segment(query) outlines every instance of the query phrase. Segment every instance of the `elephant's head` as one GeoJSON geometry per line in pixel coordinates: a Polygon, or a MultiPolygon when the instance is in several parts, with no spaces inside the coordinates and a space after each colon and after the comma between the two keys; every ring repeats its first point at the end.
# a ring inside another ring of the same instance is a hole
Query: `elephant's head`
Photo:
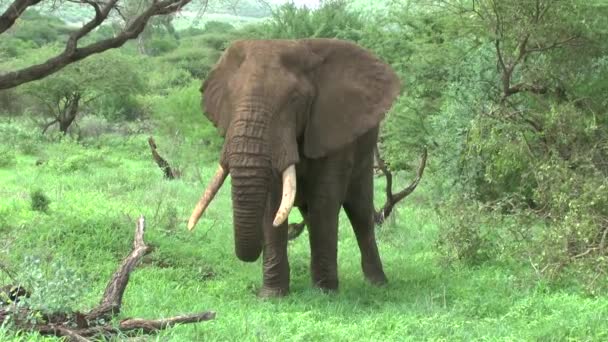
{"type": "Polygon", "coordinates": [[[232,178],[232,196],[236,254],[242,261],[254,261],[259,257],[262,247],[262,224],[271,180],[277,175],[283,175],[283,197],[274,220],[274,226],[281,225],[287,218],[295,197],[295,164],[302,158],[320,158],[350,143],[370,129],[378,125],[399,92],[399,80],[390,67],[366,50],[349,42],[333,39],[304,39],[300,40],[248,40],[235,42],[226,50],[202,86],[204,111],[225,138],[217,172],[194,211],[189,223],[189,230],[193,227],[229,173],[232,178]]]}

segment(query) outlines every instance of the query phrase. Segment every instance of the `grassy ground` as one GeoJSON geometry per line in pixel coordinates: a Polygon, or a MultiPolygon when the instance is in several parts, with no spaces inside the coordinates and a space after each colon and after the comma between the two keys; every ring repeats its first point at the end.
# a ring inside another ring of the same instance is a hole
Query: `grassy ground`
{"type": "MultiPolygon", "coordinates": [[[[150,158],[145,135],[103,137],[85,145],[68,141],[45,141],[30,130],[0,123],[1,144],[0,164],[0,260],[10,265],[24,276],[55,261],[80,275],[85,291],[74,300],[67,298],[73,290],[73,281],[57,279],[59,273],[46,271],[43,283],[64,285],[69,291],[43,289],[48,301],[84,309],[94,306],[100,297],[107,280],[119,262],[130,249],[135,218],[142,213],[147,219],[147,242],[156,249],[133,274],[125,296],[122,316],[152,318],[209,310],[217,311],[217,318],[211,322],[175,327],[149,340],[173,341],[222,340],[255,341],[290,341],[491,340],[607,340],[608,301],[604,298],[588,298],[572,290],[550,289],[532,278],[526,268],[488,263],[477,268],[444,269],[440,267],[433,247],[439,218],[422,200],[410,200],[397,210],[395,222],[378,230],[379,245],[390,284],[382,289],[364,283],[359,264],[359,255],[353,233],[343,214],[340,226],[339,255],[340,293],[327,296],[311,288],[308,268],[309,252],[306,232],[289,246],[292,274],[291,295],[282,300],[260,301],[254,294],[261,281],[261,262],[250,264],[238,261],[233,252],[229,186],[224,186],[193,234],[186,231],[185,222],[204,185],[195,171],[194,148],[186,144],[170,147],[185,168],[182,180],[166,181],[150,158]],[[30,193],[39,188],[51,201],[47,214],[31,210],[30,193]],[[42,266],[33,266],[24,262],[27,256],[40,257],[42,266]]],[[[35,334],[15,335],[0,327],[0,341],[44,341],[35,334]]],[[[208,179],[215,170],[214,164],[200,165],[202,179],[208,179]]],[[[157,136],[160,152],[167,151],[172,141],[157,136]]],[[[10,280],[1,273],[0,286],[10,280]]],[[[383,184],[376,184],[379,195],[383,184]]]]}

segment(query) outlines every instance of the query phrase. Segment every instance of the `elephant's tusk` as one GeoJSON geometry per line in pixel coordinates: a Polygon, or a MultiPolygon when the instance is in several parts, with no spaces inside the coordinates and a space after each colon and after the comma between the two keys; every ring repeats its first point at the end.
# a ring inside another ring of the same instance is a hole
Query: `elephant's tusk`
{"type": "Polygon", "coordinates": [[[207,187],[197,204],[192,213],[188,223],[188,230],[193,230],[193,229],[205,210],[209,204],[213,199],[217,192],[220,188],[227,177],[228,173],[220,164],[213,178],[207,187]]]}
{"type": "Polygon", "coordinates": [[[295,166],[292,164],[286,168],[283,172],[283,192],[280,206],[276,214],[274,219],[273,224],[276,227],[280,226],[287,218],[294,204],[296,192],[296,173],[295,166]]]}

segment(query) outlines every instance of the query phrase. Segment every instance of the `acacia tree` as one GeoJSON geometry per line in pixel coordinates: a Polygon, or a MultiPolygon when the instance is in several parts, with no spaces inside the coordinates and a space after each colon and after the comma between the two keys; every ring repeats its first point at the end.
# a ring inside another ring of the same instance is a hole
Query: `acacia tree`
{"type": "Polygon", "coordinates": [[[100,100],[111,98],[127,98],[141,92],[145,86],[135,63],[130,58],[119,53],[110,52],[103,55],[94,56],[76,64],[67,66],[62,72],[51,75],[39,81],[25,85],[26,93],[39,100],[43,106],[42,110],[47,117],[51,117],[51,121],[47,122],[43,128],[43,133],[54,124],[58,124],[60,132],[67,134],[68,129],[85,106],[100,100]]]}
{"type": "MultiPolygon", "coordinates": [[[[141,1],[142,5],[134,16],[127,18],[122,15],[122,9],[128,1],[114,0],[103,1],[99,0],[67,0],[53,2],[57,7],[66,2],[76,3],[89,6],[95,15],[81,27],[70,34],[63,51],[43,62],[0,74],[0,90],[12,88],[25,83],[44,78],[64,68],[71,63],[82,60],[92,55],[122,46],[126,42],[137,37],[144,29],[151,18],[161,15],[167,15],[179,11],[192,0],[165,0],[141,1]],[[120,18],[125,21],[121,31],[109,38],[99,40],[84,45],[80,44],[81,40],[102,24],[120,18]]],[[[6,33],[15,23],[18,18],[29,8],[41,4],[42,0],[13,0],[0,16],[0,36],[6,33]]],[[[207,0],[202,2],[206,6],[207,0]]]]}

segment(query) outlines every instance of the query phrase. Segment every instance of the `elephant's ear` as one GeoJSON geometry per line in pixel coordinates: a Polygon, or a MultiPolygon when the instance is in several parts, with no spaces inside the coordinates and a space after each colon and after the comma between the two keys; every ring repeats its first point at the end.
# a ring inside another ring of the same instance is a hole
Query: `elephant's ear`
{"type": "Polygon", "coordinates": [[[231,96],[229,92],[231,80],[240,66],[244,58],[244,41],[236,41],[229,47],[224,52],[203,83],[200,90],[203,94],[202,105],[204,113],[213,124],[218,128],[221,135],[224,136],[230,123],[233,107],[231,96]]]}
{"type": "Polygon", "coordinates": [[[400,91],[400,82],[392,68],[368,51],[352,43],[335,39],[308,39],[304,41],[313,53],[322,59],[311,72],[312,80],[316,87],[316,94],[304,133],[304,154],[311,159],[321,157],[344,146],[377,125],[382,120],[400,91]]]}

